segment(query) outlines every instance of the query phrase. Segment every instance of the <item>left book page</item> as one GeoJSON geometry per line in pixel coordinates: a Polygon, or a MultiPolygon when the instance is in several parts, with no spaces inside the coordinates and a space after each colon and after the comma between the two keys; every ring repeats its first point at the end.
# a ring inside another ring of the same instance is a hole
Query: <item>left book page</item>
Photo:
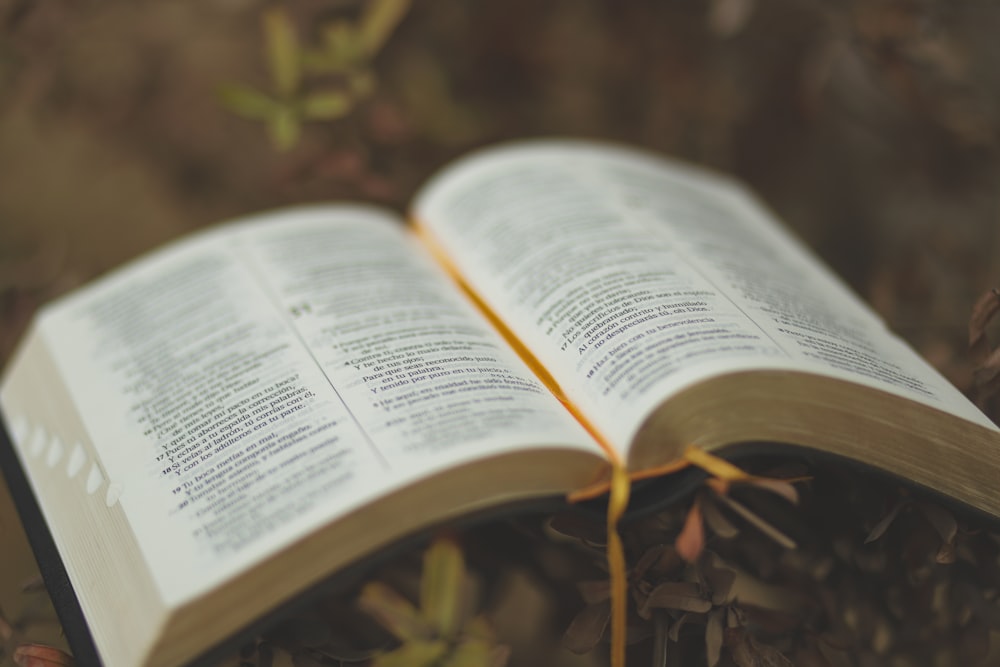
{"type": "MultiPolygon", "coordinates": [[[[448,468],[526,450],[566,451],[592,462],[571,467],[577,479],[570,480],[554,456],[550,492],[568,491],[600,468],[603,452],[425,253],[394,216],[370,207],[332,206],[285,210],[203,232],[128,266],[44,309],[35,328],[83,423],[83,433],[64,432],[38,418],[35,403],[8,378],[2,396],[3,412],[33,484],[32,465],[64,466],[88,492],[120,508],[166,607],[178,606],[316,530],[377,500],[448,468]]],[[[403,520],[422,525],[420,506],[403,520]]],[[[512,479],[509,498],[526,496],[512,479]]],[[[34,488],[45,511],[47,489],[34,488]]],[[[14,363],[11,376],[31,372],[14,363]]]]}

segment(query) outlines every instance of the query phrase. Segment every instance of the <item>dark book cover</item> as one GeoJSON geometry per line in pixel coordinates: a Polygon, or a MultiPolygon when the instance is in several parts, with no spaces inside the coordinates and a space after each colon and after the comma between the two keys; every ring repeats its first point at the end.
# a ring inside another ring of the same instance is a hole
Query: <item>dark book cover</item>
{"type": "MultiPolygon", "coordinates": [[[[78,666],[101,665],[94,642],[78,599],[69,579],[62,559],[57,549],[36,497],[27,479],[13,446],[6,424],[0,418],[0,467],[18,514],[66,637],[78,666]]],[[[0,503],[8,500],[0,498],[0,503]]]]}

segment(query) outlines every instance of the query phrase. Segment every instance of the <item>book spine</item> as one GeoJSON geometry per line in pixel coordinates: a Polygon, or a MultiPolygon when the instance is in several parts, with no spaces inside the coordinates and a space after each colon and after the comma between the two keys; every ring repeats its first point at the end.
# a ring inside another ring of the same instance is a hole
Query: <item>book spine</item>
{"type": "MultiPolygon", "coordinates": [[[[13,448],[7,426],[0,417],[0,467],[25,532],[77,665],[81,667],[98,666],[102,664],[81,607],[37,501],[13,448]]],[[[0,498],[0,503],[8,500],[0,498]]]]}

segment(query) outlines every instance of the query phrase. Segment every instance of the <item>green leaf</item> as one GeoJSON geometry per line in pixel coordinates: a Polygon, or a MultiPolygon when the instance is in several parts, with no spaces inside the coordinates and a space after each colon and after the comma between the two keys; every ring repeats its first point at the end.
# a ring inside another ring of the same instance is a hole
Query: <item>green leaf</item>
{"type": "Polygon", "coordinates": [[[296,32],[288,15],[283,9],[275,8],[263,13],[263,29],[265,37],[267,58],[277,94],[288,98],[297,91],[301,77],[301,55],[296,32]]]}
{"type": "Polygon", "coordinates": [[[339,118],[347,114],[353,106],[351,98],[343,92],[318,92],[304,98],[301,103],[301,108],[303,116],[308,119],[325,120],[331,120],[339,118]]]}
{"type": "Polygon", "coordinates": [[[357,66],[353,63],[344,61],[335,54],[328,50],[318,49],[303,51],[301,61],[304,72],[322,75],[325,74],[343,74],[348,73],[357,66]]]}
{"type": "Polygon", "coordinates": [[[358,602],[361,609],[373,617],[396,637],[404,641],[423,640],[432,636],[432,630],[413,605],[388,586],[380,582],[371,582],[365,586],[360,595],[358,602]]]}
{"type": "Polygon", "coordinates": [[[270,119],[269,131],[274,145],[279,151],[285,151],[294,147],[298,142],[301,132],[301,126],[299,117],[295,110],[281,105],[270,119]]]}
{"type": "Polygon", "coordinates": [[[324,27],[323,32],[327,61],[328,71],[335,72],[343,71],[355,66],[361,61],[364,54],[362,47],[360,35],[352,25],[344,21],[337,21],[324,27]]]}
{"type": "Polygon", "coordinates": [[[447,643],[441,639],[432,641],[416,640],[408,641],[395,650],[376,657],[372,664],[373,667],[429,667],[437,665],[448,649],[447,643]]]}
{"type": "Polygon", "coordinates": [[[423,617],[438,631],[440,637],[451,638],[455,636],[460,627],[463,592],[462,588],[465,577],[465,570],[463,556],[461,550],[455,542],[449,539],[441,539],[434,542],[424,555],[423,570],[421,581],[421,604],[423,617]]]}
{"type": "Polygon", "coordinates": [[[409,9],[410,0],[369,0],[361,20],[360,31],[360,39],[365,52],[370,55],[377,53],[393,30],[398,24],[409,9]]]}
{"type": "Polygon", "coordinates": [[[707,667],[716,667],[721,658],[721,652],[724,640],[724,616],[725,612],[724,608],[717,608],[708,614],[707,619],[705,635],[706,653],[706,659],[707,667]]]}
{"type": "Polygon", "coordinates": [[[483,667],[491,663],[492,646],[488,643],[481,640],[469,640],[458,644],[441,664],[441,667],[483,667]]]}
{"type": "Polygon", "coordinates": [[[218,90],[219,97],[223,105],[231,111],[246,118],[257,120],[264,120],[272,118],[281,108],[281,104],[275,100],[251,87],[233,83],[220,86],[218,90]]]}

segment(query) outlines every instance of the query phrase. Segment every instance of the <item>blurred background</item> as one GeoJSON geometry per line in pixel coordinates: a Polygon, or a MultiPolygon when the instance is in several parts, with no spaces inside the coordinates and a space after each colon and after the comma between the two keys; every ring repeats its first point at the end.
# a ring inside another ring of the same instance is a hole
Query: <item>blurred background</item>
{"type": "Polygon", "coordinates": [[[403,211],[416,187],[444,162],[477,146],[513,137],[565,134],[629,142],[734,174],[745,181],[896,328],[961,387],[970,382],[964,333],[972,303],[1000,274],[996,147],[1000,116],[1000,4],[935,0],[479,0],[298,0],[281,4],[249,0],[0,0],[0,362],[7,355],[37,304],[181,233],[231,216],[289,203],[334,199],[368,199],[403,211]]]}
{"type": "MultiPolygon", "coordinates": [[[[328,0],[0,0],[0,367],[39,304],[169,239],[218,220],[279,205],[320,200],[360,199],[405,211],[414,190],[445,162],[480,145],[517,137],[570,134],[632,143],[733,174],[742,179],[906,338],[963,390],[971,389],[973,364],[966,350],[969,313],[976,298],[1000,280],[1000,233],[997,142],[1000,122],[1000,4],[985,1],[907,0],[328,0]]],[[[37,600],[19,590],[36,575],[13,516],[0,516],[0,605],[12,619],[37,600]]],[[[49,621],[50,639],[58,644],[58,625],[49,621]]]]}

